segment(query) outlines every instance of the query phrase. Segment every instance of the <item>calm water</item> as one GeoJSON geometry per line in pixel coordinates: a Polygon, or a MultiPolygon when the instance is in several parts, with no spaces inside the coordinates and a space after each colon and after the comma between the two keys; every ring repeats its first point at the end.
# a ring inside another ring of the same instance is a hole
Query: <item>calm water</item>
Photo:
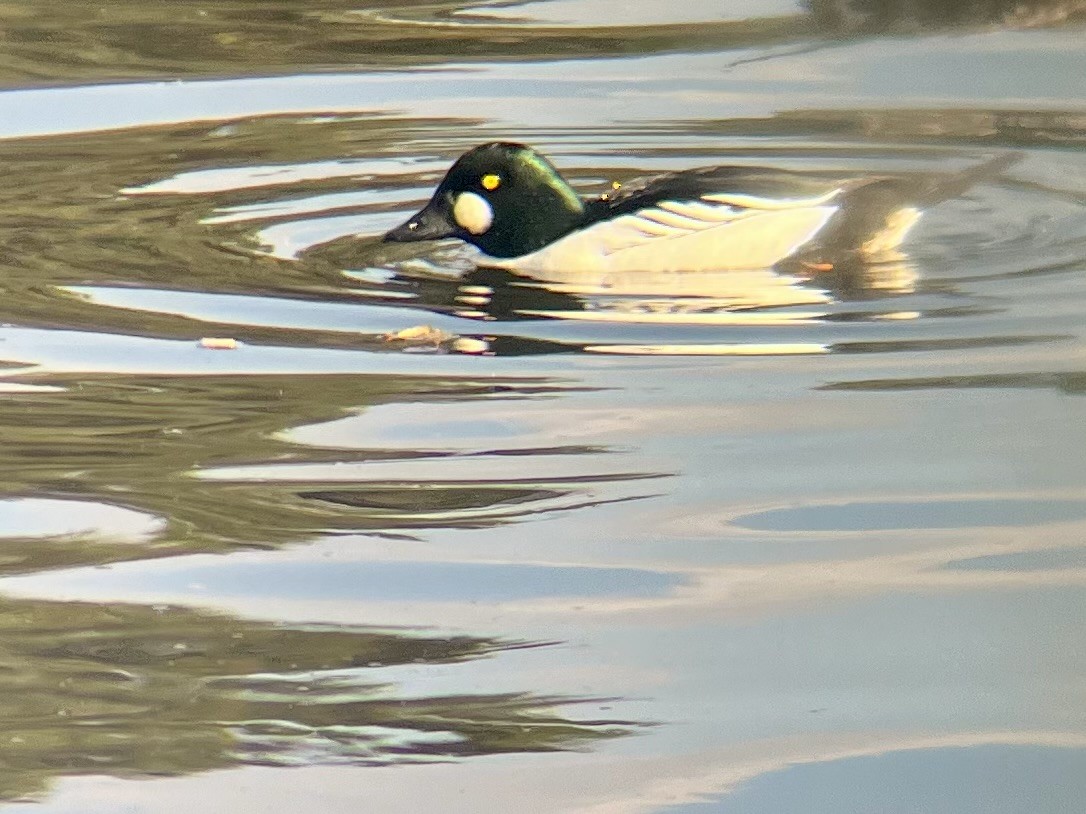
{"type": "Polygon", "coordinates": [[[0,808],[46,814],[321,811],[642,814],[1076,813],[1086,804],[1086,43],[1080,2],[1051,3],[967,20],[952,3],[917,20],[864,0],[744,2],[304,3],[269,0],[161,3],[0,2],[0,207],[4,250],[0,312],[0,808]],[[729,162],[848,174],[956,170],[1013,147],[1024,159],[1002,175],[927,213],[897,263],[800,279],[769,272],[533,280],[477,270],[459,245],[382,245],[377,237],[417,208],[455,156],[495,137],[528,141],[547,153],[585,193],[652,171],[729,162]],[[237,340],[233,351],[200,346],[206,336],[237,340]]]}

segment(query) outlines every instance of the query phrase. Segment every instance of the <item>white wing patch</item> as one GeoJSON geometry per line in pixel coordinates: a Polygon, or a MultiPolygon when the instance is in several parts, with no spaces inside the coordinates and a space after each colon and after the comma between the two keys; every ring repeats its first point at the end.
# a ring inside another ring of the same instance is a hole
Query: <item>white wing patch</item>
{"type": "Polygon", "coordinates": [[[507,260],[488,260],[487,264],[536,274],[557,275],[588,272],[663,271],[696,271],[769,268],[787,257],[811,239],[838,209],[835,205],[826,205],[841,190],[834,190],[820,197],[807,199],[771,200],[736,194],[711,195],[689,202],[663,201],[653,206],[581,229],[536,252],[507,260]]]}
{"type": "Polygon", "coordinates": [[[764,198],[738,193],[722,193],[704,196],[705,200],[726,204],[737,207],[758,210],[778,210],[816,206],[820,206],[830,201],[840,193],[842,189],[834,189],[820,196],[806,199],[782,199],[764,198]]]}

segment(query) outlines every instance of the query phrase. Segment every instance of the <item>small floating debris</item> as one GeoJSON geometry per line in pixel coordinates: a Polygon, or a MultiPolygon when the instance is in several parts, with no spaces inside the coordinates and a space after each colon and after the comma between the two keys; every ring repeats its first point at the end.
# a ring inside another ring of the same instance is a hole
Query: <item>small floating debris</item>
{"type": "Polygon", "coordinates": [[[471,355],[491,355],[491,347],[494,337],[466,337],[440,330],[429,325],[419,325],[397,331],[382,334],[381,338],[386,342],[402,343],[408,352],[413,351],[450,352],[471,355]]]}
{"type": "Polygon", "coordinates": [[[199,340],[199,347],[212,350],[236,350],[239,346],[238,342],[235,338],[219,337],[204,337],[199,340]]]}
{"type": "Polygon", "coordinates": [[[452,342],[451,347],[455,352],[471,355],[490,355],[490,342],[485,339],[466,337],[459,337],[452,342]]]}
{"type": "Polygon", "coordinates": [[[419,345],[432,345],[436,346],[456,338],[455,335],[441,330],[429,325],[420,325],[382,334],[381,338],[387,342],[401,342],[419,345]]]}

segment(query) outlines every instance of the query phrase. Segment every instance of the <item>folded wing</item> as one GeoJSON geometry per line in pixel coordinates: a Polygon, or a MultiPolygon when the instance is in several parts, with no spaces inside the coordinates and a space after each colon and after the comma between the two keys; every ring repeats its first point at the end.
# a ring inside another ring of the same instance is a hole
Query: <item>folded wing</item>
{"type": "Polygon", "coordinates": [[[813,197],[768,198],[745,193],[711,193],[689,200],[662,199],[580,229],[540,251],[502,263],[506,267],[545,275],[594,271],[601,272],[752,269],[768,268],[790,255],[816,235],[838,209],[833,200],[841,190],[835,188],[813,197]]]}

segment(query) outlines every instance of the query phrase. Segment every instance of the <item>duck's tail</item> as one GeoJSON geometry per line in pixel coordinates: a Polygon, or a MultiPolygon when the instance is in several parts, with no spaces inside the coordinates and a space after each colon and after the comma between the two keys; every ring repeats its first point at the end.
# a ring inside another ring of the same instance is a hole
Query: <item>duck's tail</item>
{"type": "Polygon", "coordinates": [[[960,196],[977,184],[996,177],[1022,159],[1024,155],[1022,152],[1008,152],[994,157],[989,160],[956,173],[933,175],[927,178],[914,203],[924,207],[960,196]]]}
{"type": "Polygon", "coordinates": [[[960,196],[976,184],[996,176],[1022,158],[1022,153],[1008,152],[959,172],[863,179],[845,192],[838,213],[824,231],[818,244],[811,247],[808,253],[831,255],[853,252],[871,262],[877,262],[895,252],[924,210],[943,201],[960,196]]]}

